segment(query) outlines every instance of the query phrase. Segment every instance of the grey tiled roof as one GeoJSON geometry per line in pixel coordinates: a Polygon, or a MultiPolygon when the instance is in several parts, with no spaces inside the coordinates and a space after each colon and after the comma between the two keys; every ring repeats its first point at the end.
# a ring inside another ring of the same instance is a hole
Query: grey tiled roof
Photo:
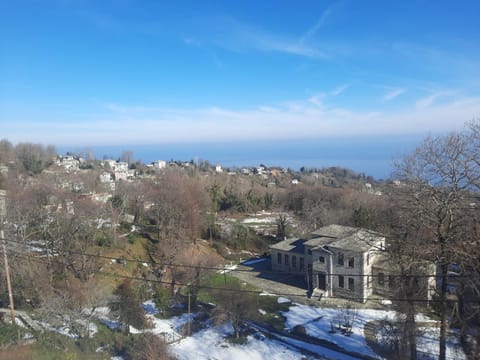
{"type": "Polygon", "coordinates": [[[379,242],[383,239],[383,235],[364,229],[338,225],[330,225],[321,228],[312,233],[312,239],[308,240],[295,238],[285,240],[271,246],[269,248],[276,250],[304,253],[304,247],[307,246],[313,250],[327,246],[333,248],[341,249],[356,252],[364,252],[373,248],[377,247],[379,242]]]}
{"type": "Polygon", "coordinates": [[[293,252],[298,253],[304,253],[304,244],[306,240],[305,239],[295,238],[291,238],[279,242],[270,246],[270,249],[293,252]]]}

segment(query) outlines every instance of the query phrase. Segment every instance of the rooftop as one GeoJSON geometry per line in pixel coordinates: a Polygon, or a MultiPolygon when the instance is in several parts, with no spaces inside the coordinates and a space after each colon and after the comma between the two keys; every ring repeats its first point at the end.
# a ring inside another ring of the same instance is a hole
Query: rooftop
{"type": "Polygon", "coordinates": [[[363,252],[379,246],[379,242],[385,239],[381,234],[361,228],[357,228],[333,224],[321,228],[312,233],[312,239],[308,240],[295,238],[287,239],[271,246],[271,249],[300,253],[304,253],[304,247],[306,246],[315,250],[326,246],[334,248],[348,250],[356,252],[363,252]]]}
{"type": "Polygon", "coordinates": [[[356,252],[364,252],[369,250],[373,248],[377,248],[380,250],[379,242],[384,241],[384,237],[377,233],[363,229],[357,229],[354,233],[345,237],[340,238],[330,244],[328,246],[340,249],[345,249],[356,252]]]}
{"type": "Polygon", "coordinates": [[[312,233],[312,238],[325,237],[337,238],[344,237],[348,235],[350,235],[359,230],[359,228],[357,228],[346,226],[334,224],[326,226],[325,226],[313,232],[312,233]]]}
{"type": "Polygon", "coordinates": [[[307,241],[304,239],[295,238],[291,238],[279,242],[270,246],[271,249],[281,250],[282,251],[286,251],[303,254],[304,252],[304,243],[307,241]]]}

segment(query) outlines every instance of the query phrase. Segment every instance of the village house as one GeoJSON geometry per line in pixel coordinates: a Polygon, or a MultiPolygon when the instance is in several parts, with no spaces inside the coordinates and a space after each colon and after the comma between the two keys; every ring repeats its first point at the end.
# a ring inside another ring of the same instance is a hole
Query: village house
{"type": "Polygon", "coordinates": [[[0,190],[0,218],[2,218],[6,217],[6,191],[4,190],[0,190]]]}
{"type": "Polygon", "coordinates": [[[80,161],[76,159],[72,156],[71,155],[67,155],[57,159],[56,164],[56,165],[64,167],[65,170],[70,171],[74,171],[79,169],[80,161]]]}
{"type": "Polygon", "coordinates": [[[364,302],[375,290],[372,278],[372,270],[375,264],[382,257],[381,253],[385,246],[385,237],[378,233],[364,229],[337,225],[331,225],[320,228],[311,234],[311,239],[286,239],[270,246],[272,270],[280,271],[305,276],[310,291],[321,297],[340,297],[357,301],[364,302]]]}
{"type": "Polygon", "coordinates": [[[163,160],[158,160],[153,163],[153,167],[156,169],[165,169],[167,165],[167,162],[163,160]]]}

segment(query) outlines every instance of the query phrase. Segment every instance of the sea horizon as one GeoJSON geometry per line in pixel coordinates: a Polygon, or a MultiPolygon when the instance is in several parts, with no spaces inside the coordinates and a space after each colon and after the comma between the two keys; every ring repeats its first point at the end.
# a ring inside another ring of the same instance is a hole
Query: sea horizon
{"type": "Polygon", "coordinates": [[[356,172],[371,176],[378,180],[391,178],[394,161],[399,159],[406,153],[411,151],[418,143],[418,137],[376,138],[315,139],[288,141],[251,141],[168,144],[143,144],[91,146],[61,146],[57,147],[62,154],[92,152],[97,159],[109,158],[118,159],[124,151],[131,151],[135,160],[148,164],[157,160],[174,161],[208,161],[213,165],[220,165],[226,168],[236,168],[245,166],[257,166],[262,164],[268,167],[273,166],[288,168],[298,171],[301,167],[312,168],[321,168],[337,166],[350,169],[356,172]]]}

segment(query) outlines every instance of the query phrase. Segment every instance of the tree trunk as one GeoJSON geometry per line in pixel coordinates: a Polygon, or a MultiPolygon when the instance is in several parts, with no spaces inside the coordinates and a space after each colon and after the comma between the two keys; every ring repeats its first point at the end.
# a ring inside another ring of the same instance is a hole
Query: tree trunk
{"type": "Polygon", "coordinates": [[[441,276],[442,282],[440,292],[440,317],[441,315],[440,324],[440,332],[439,345],[440,349],[439,354],[439,360],[446,360],[446,352],[447,318],[447,289],[448,263],[443,262],[441,266],[441,276]]]}
{"type": "Polygon", "coordinates": [[[407,313],[406,321],[407,335],[409,358],[411,360],[416,360],[417,358],[416,332],[415,313],[415,307],[413,302],[409,301],[407,305],[408,306],[407,313]]]}

